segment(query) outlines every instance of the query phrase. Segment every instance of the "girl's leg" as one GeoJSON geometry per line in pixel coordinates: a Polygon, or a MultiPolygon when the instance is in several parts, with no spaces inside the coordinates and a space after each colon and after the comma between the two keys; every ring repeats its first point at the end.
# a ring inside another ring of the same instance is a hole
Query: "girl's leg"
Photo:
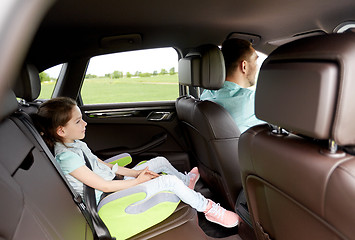
{"type": "MultiPolygon", "coordinates": [[[[156,157],[140,165],[134,167],[133,169],[137,170],[141,170],[148,166],[149,170],[150,170],[157,173],[163,172],[168,174],[169,175],[173,175],[177,177],[181,180],[182,180],[185,185],[189,185],[190,181],[190,177],[186,174],[181,173],[175,169],[165,157],[156,157]]],[[[127,179],[131,179],[129,178],[124,178],[127,179]]]]}
{"type": "Polygon", "coordinates": [[[239,217],[235,212],[228,211],[212,201],[207,199],[199,193],[193,190],[188,187],[179,179],[173,175],[164,175],[149,181],[140,185],[146,187],[147,197],[148,198],[161,191],[170,191],[176,194],[181,200],[195,209],[200,212],[204,212],[206,219],[210,221],[221,225],[225,227],[233,227],[237,225],[239,221],[239,217]]]}
{"type": "Polygon", "coordinates": [[[228,211],[212,201],[207,199],[200,193],[194,191],[184,184],[177,176],[171,175],[164,175],[138,185],[144,187],[147,194],[146,198],[142,202],[151,197],[159,192],[164,191],[170,191],[176,194],[184,203],[188,204],[195,209],[200,212],[204,212],[207,220],[221,225],[225,227],[233,227],[237,225],[239,221],[239,217],[235,212],[228,211]]]}
{"type": "Polygon", "coordinates": [[[203,195],[187,187],[177,176],[171,175],[164,175],[149,181],[142,184],[141,185],[146,187],[147,194],[147,198],[148,198],[161,191],[170,191],[174,193],[184,202],[194,208],[198,211],[201,212],[205,211],[207,207],[208,201],[203,195]]]}

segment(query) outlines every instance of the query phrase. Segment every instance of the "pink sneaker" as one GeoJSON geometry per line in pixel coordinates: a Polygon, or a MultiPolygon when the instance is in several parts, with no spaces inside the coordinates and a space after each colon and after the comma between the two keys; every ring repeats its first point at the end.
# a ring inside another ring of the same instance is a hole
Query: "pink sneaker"
{"type": "Polygon", "coordinates": [[[221,225],[227,228],[231,228],[237,226],[239,222],[240,218],[237,214],[231,211],[229,211],[225,209],[218,204],[215,203],[211,200],[209,200],[206,211],[204,212],[205,214],[206,219],[210,221],[221,225]]]}
{"type": "Polygon", "coordinates": [[[190,178],[190,181],[188,186],[190,189],[194,189],[196,184],[200,177],[200,175],[197,167],[195,167],[187,174],[190,178]]]}

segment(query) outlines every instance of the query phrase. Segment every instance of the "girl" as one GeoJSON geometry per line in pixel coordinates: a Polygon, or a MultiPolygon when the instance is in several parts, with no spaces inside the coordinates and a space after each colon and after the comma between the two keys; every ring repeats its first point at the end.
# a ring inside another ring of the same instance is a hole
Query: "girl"
{"type": "Polygon", "coordinates": [[[184,202],[200,212],[204,212],[206,217],[209,221],[217,223],[225,227],[233,227],[237,225],[239,221],[239,217],[236,213],[226,210],[211,200],[207,199],[199,193],[193,190],[200,176],[197,168],[192,169],[188,174],[183,174],[179,172],[163,157],[157,157],[131,169],[110,164],[104,162],[94,155],[84,142],[79,141],[85,137],[85,128],[87,124],[82,118],[81,112],[74,99],[63,97],[51,99],[40,106],[37,114],[34,120],[48,146],[54,153],[56,159],[69,182],[77,192],[83,196],[83,183],[95,189],[97,202],[99,202],[102,194],[123,190],[140,184],[144,185],[147,190],[147,195],[153,195],[158,192],[163,191],[170,191],[174,193],[184,202]],[[84,158],[84,153],[92,165],[92,171],[86,166],[84,158]],[[120,175],[125,176],[123,180],[114,180],[116,175],[120,175]],[[169,174],[161,176],[156,173],[163,172],[169,174]]]}

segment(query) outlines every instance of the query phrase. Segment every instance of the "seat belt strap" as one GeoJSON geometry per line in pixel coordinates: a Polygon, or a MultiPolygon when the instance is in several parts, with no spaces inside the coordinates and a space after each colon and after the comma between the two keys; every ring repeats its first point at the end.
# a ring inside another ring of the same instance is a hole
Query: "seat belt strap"
{"type": "MultiPolygon", "coordinates": [[[[95,193],[95,189],[85,184],[84,185],[84,200],[87,206],[87,210],[89,211],[94,229],[98,239],[103,240],[110,240],[117,239],[112,237],[108,229],[98,214],[97,209],[96,197],[95,193]]],[[[85,153],[82,151],[86,165],[91,171],[92,169],[91,165],[85,153]]]]}

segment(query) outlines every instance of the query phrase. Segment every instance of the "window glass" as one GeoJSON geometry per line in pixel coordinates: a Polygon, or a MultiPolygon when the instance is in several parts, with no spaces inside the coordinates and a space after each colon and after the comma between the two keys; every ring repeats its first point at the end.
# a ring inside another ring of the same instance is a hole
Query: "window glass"
{"type": "Polygon", "coordinates": [[[155,49],[134,51],[97,56],[91,59],[87,70],[83,86],[81,92],[82,99],[84,104],[114,103],[125,102],[160,101],[169,100],[174,100],[178,97],[179,93],[177,69],[178,63],[178,56],[176,50],[172,48],[161,48],[155,49]]]}
{"type": "Polygon", "coordinates": [[[256,84],[248,88],[253,89],[255,90],[256,88],[257,83],[258,79],[258,74],[259,76],[260,69],[264,61],[267,57],[267,55],[261,52],[257,51],[256,52],[258,56],[257,62],[258,68],[256,76],[256,84]]]}
{"type": "Polygon", "coordinates": [[[39,74],[40,75],[41,83],[41,91],[39,96],[38,99],[50,99],[52,95],[56,82],[59,76],[60,71],[63,65],[64,64],[59,64],[44,71],[39,74]]]}
{"type": "Polygon", "coordinates": [[[262,64],[267,57],[267,55],[261,52],[257,51],[256,52],[258,56],[257,62],[259,67],[260,68],[262,64]]]}

